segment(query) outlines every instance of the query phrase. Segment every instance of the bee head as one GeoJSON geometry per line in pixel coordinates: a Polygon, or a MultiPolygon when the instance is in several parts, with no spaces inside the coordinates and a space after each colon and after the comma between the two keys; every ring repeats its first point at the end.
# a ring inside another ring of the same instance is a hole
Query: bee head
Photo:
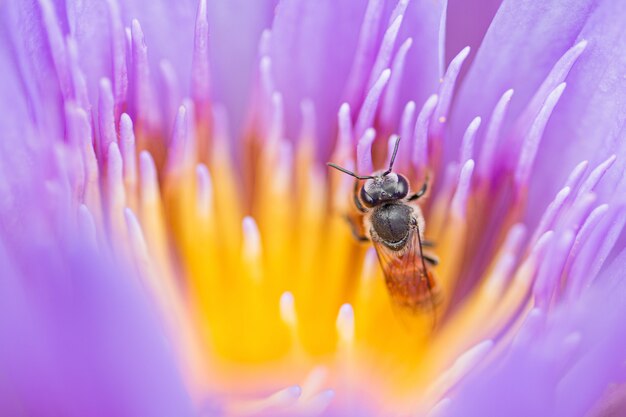
{"type": "Polygon", "coordinates": [[[371,208],[383,203],[401,199],[407,196],[409,189],[409,185],[407,179],[403,176],[394,172],[390,172],[366,180],[360,191],[360,198],[364,205],[371,208]]]}
{"type": "Polygon", "coordinates": [[[329,166],[353,177],[359,180],[366,180],[360,191],[360,198],[364,205],[371,208],[386,202],[398,200],[407,196],[409,189],[409,185],[407,179],[402,175],[392,172],[393,165],[397,154],[400,139],[397,135],[393,152],[390,161],[388,169],[385,171],[376,175],[362,176],[337,165],[332,163],[328,163],[329,166]]]}

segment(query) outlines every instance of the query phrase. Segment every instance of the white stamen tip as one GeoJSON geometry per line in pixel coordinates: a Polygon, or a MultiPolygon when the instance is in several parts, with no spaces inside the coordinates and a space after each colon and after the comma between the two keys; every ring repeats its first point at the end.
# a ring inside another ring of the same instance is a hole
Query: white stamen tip
{"type": "Polygon", "coordinates": [[[449,369],[442,373],[435,382],[432,388],[432,392],[436,395],[440,393],[445,393],[469,372],[479,363],[483,360],[493,347],[494,344],[492,340],[484,340],[461,353],[449,369]]]}
{"type": "Polygon", "coordinates": [[[438,104],[439,96],[435,94],[429,97],[423,105],[417,117],[415,125],[413,137],[414,143],[412,159],[414,164],[422,168],[426,167],[428,164],[428,157],[429,145],[428,141],[429,135],[429,129],[430,121],[438,104]]]}
{"type": "Polygon", "coordinates": [[[470,348],[457,358],[454,365],[456,367],[461,371],[466,371],[470,369],[480,361],[492,348],[494,344],[492,340],[485,340],[470,348]]]}
{"type": "Polygon", "coordinates": [[[473,158],[474,148],[475,139],[477,131],[481,124],[481,118],[476,116],[468,126],[463,137],[461,148],[460,160],[459,161],[461,164],[468,160],[473,158]]]}
{"type": "Polygon", "coordinates": [[[341,106],[338,112],[338,127],[339,129],[337,147],[337,151],[341,154],[349,152],[351,153],[352,149],[353,136],[352,135],[352,124],[349,104],[344,102],[341,106]]]}
{"type": "Polygon", "coordinates": [[[213,199],[213,189],[211,177],[207,166],[201,163],[196,166],[197,192],[197,207],[198,213],[202,216],[206,216],[210,213],[213,199]]]}
{"type": "Polygon", "coordinates": [[[277,92],[274,92],[272,95],[272,99],[273,103],[275,106],[279,106],[282,105],[282,97],[281,93],[277,92]]]}
{"type": "Polygon", "coordinates": [[[99,82],[99,83],[101,90],[106,91],[110,90],[112,88],[111,86],[111,82],[108,78],[104,77],[102,77],[99,82]]]}
{"type": "Polygon", "coordinates": [[[539,113],[535,118],[528,133],[524,139],[520,153],[518,164],[515,173],[515,180],[518,187],[527,185],[531,173],[531,169],[535,159],[544,130],[555,106],[558,102],[566,86],[566,82],[562,82],[550,92],[543,105],[539,113]]]}
{"type": "Polygon", "coordinates": [[[262,402],[262,410],[266,410],[272,407],[283,406],[291,404],[300,397],[302,393],[302,388],[298,385],[293,385],[280,390],[272,395],[268,398],[262,402]]]}
{"type": "Polygon", "coordinates": [[[332,389],[328,389],[324,391],[319,395],[323,395],[322,396],[330,401],[335,395],[335,391],[332,389]]]}
{"type": "Polygon", "coordinates": [[[457,189],[452,200],[451,207],[454,213],[458,216],[462,218],[465,216],[467,202],[471,186],[471,180],[475,162],[471,159],[464,163],[460,175],[457,189]]]}
{"type": "Polygon", "coordinates": [[[295,326],[297,322],[297,319],[295,310],[294,297],[291,292],[284,292],[280,298],[280,314],[283,321],[290,326],[295,326]]]}
{"type": "Polygon", "coordinates": [[[252,217],[247,216],[242,220],[243,236],[243,255],[245,259],[250,260],[257,260],[261,253],[261,239],[259,230],[255,221],[252,217]]]}
{"type": "Polygon", "coordinates": [[[352,342],[354,339],[354,313],[353,309],[351,305],[346,303],[340,307],[339,312],[336,323],[337,329],[340,337],[343,341],[348,342],[352,342]]]}
{"type": "Polygon", "coordinates": [[[313,393],[320,391],[324,385],[327,379],[329,372],[328,368],[322,365],[318,365],[311,370],[307,375],[305,379],[301,385],[303,391],[307,397],[313,396],[313,393]]]}
{"type": "Polygon", "coordinates": [[[268,98],[270,93],[272,93],[274,89],[274,85],[271,73],[271,69],[272,65],[271,58],[268,56],[263,56],[260,61],[259,65],[259,69],[261,77],[261,80],[265,95],[266,93],[268,98]]]}
{"type": "Polygon", "coordinates": [[[578,192],[579,196],[594,190],[597,185],[601,180],[617,159],[616,155],[612,155],[601,163],[590,173],[588,177],[582,184],[578,192]]]}
{"type": "Polygon", "coordinates": [[[260,65],[261,69],[264,71],[269,71],[269,70],[271,66],[271,60],[268,56],[264,56],[261,58],[260,65]]]}
{"type": "Polygon", "coordinates": [[[376,136],[376,132],[374,128],[367,128],[362,137],[358,140],[357,147],[357,169],[359,173],[369,173],[373,171],[372,152],[372,145],[374,141],[376,136]]]}
{"type": "Polygon", "coordinates": [[[95,245],[96,241],[96,228],[94,220],[92,215],[90,211],[86,205],[80,204],[78,211],[78,219],[79,227],[80,231],[84,234],[88,242],[95,245]]]}
{"type": "Polygon", "coordinates": [[[300,386],[298,385],[293,385],[295,386],[288,387],[285,391],[285,393],[293,398],[298,398],[302,394],[302,390],[300,386]]]}
{"type": "Polygon", "coordinates": [[[134,212],[129,208],[127,206],[124,210],[124,217],[130,241],[135,250],[139,253],[147,253],[148,249],[147,248],[144,234],[141,225],[134,212]]]}
{"type": "Polygon", "coordinates": [[[585,49],[588,44],[588,42],[586,39],[582,39],[578,44],[576,44],[574,48],[581,51],[585,49]]]}
{"type": "Polygon", "coordinates": [[[129,208],[127,207],[125,208],[124,209],[124,216],[130,230],[140,231],[141,229],[139,222],[133,211],[129,208]]]}
{"type": "Polygon", "coordinates": [[[374,248],[370,248],[366,253],[363,263],[363,277],[368,278],[373,277],[376,270],[378,264],[378,260],[376,252],[374,248]]]}
{"type": "Polygon", "coordinates": [[[382,93],[389,80],[392,71],[388,68],[381,72],[381,74],[368,92],[364,100],[355,125],[356,133],[359,137],[367,128],[373,125],[374,119],[382,93]]]}
{"type": "Polygon", "coordinates": [[[260,56],[264,56],[270,53],[270,45],[272,33],[270,29],[264,29],[261,35],[258,50],[259,50],[259,54],[260,56]]]}

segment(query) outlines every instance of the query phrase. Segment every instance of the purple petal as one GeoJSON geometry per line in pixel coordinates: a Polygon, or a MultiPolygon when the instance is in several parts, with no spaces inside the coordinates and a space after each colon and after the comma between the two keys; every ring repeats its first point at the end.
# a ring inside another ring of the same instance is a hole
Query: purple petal
{"type": "Polygon", "coordinates": [[[448,145],[451,150],[457,147],[458,138],[467,122],[476,115],[488,116],[502,92],[510,88],[516,89],[501,132],[511,134],[513,123],[519,117],[559,58],[571,47],[585,40],[588,44],[573,66],[564,69],[568,86],[548,123],[531,177],[529,217],[532,222],[536,221],[546,203],[562,185],[571,169],[585,158],[596,164],[614,153],[618,155],[618,162],[598,188],[599,197],[606,196],[618,177],[621,168],[626,165],[619,157],[623,147],[624,123],[626,116],[624,110],[626,89],[623,82],[623,75],[626,70],[626,59],[617,46],[626,42],[626,36],[621,29],[626,7],[622,2],[581,1],[567,2],[554,0],[547,5],[543,3],[505,1],[497,13],[457,98],[448,145]],[[553,164],[558,156],[558,165],[553,164]]]}
{"type": "Polygon", "coordinates": [[[509,106],[510,120],[521,112],[556,62],[575,42],[593,8],[590,0],[561,1],[557,0],[540,3],[526,0],[522,1],[505,0],[495,16],[476,55],[475,60],[459,92],[452,120],[454,124],[453,131],[462,131],[472,118],[476,116],[487,117],[502,94],[513,87],[515,94],[509,106]]]}
{"type": "MultiPolygon", "coordinates": [[[[492,20],[502,1],[503,0],[448,0],[446,22],[445,62],[449,63],[459,51],[468,45],[473,50],[477,50],[492,20]]],[[[466,64],[469,66],[473,60],[474,56],[470,56],[466,64]]],[[[462,74],[467,72],[465,66],[462,70],[462,74]]]]}
{"type": "Polygon", "coordinates": [[[439,0],[435,1],[410,1],[399,37],[401,41],[410,37],[414,40],[407,54],[401,89],[400,88],[399,100],[402,105],[407,102],[413,100],[420,107],[431,94],[435,94],[444,71],[444,52],[443,48],[445,25],[445,13],[447,0],[439,0]]]}
{"type": "Polygon", "coordinates": [[[285,0],[277,8],[271,38],[271,53],[273,77],[277,90],[283,94],[286,116],[286,133],[288,137],[295,138],[300,130],[301,118],[299,109],[301,101],[309,99],[314,103],[319,122],[316,131],[324,146],[322,151],[327,154],[332,138],[334,122],[341,102],[359,38],[359,32],[365,11],[366,2],[326,0],[303,1],[285,0]]]}
{"type": "Polygon", "coordinates": [[[450,416],[482,415],[487,416],[582,416],[587,414],[602,396],[609,384],[622,382],[625,375],[623,365],[626,358],[626,334],[623,322],[626,306],[623,302],[626,291],[626,284],[622,278],[625,273],[626,251],[601,275],[601,282],[576,302],[563,304],[546,316],[537,310],[530,313],[526,322],[508,351],[466,380],[453,392],[449,393],[449,404],[441,415],[450,416]]]}
{"type": "Polygon", "coordinates": [[[617,161],[607,172],[605,177],[593,191],[602,199],[614,195],[615,187],[626,164],[626,144],[624,140],[626,133],[626,87],[624,76],[626,72],[626,56],[620,46],[626,43],[626,34],[623,30],[623,22],[626,17],[626,3],[606,1],[597,7],[582,29],[578,38],[588,40],[588,46],[567,78],[568,86],[547,128],[542,146],[537,158],[537,165],[532,185],[535,189],[535,195],[542,196],[555,190],[558,183],[563,181],[567,171],[584,159],[596,165],[605,160],[613,154],[617,155],[617,161]],[[554,160],[557,156],[562,170],[554,170],[554,160]]]}
{"type": "Polygon", "coordinates": [[[189,78],[191,71],[193,36],[197,0],[185,0],[173,3],[162,1],[154,1],[147,3],[140,1],[126,1],[120,2],[116,0],[100,1],[87,0],[82,2],[67,0],[64,10],[61,6],[58,15],[62,18],[67,18],[70,33],[77,41],[81,64],[90,83],[91,99],[93,103],[98,80],[102,77],[116,80],[115,71],[122,71],[122,66],[111,65],[113,57],[120,52],[127,53],[115,45],[118,39],[126,40],[125,28],[130,28],[132,19],[137,19],[141,25],[148,50],[149,64],[155,74],[161,60],[166,59],[173,63],[178,77],[184,81],[185,91],[189,91],[189,78]]]}
{"type": "MultiPolygon", "coordinates": [[[[63,135],[63,118],[62,95],[58,83],[49,41],[45,28],[42,12],[39,7],[35,6],[30,2],[9,2],[4,5],[0,18],[0,38],[3,46],[1,53],[2,78],[0,82],[3,90],[1,107],[3,123],[7,129],[11,126],[19,136],[19,129],[26,125],[25,120],[31,120],[37,123],[43,130],[55,135],[63,135]]],[[[54,12],[51,6],[49,12],[54,12]]]]}
{"type": "Polygon", "coordinates": [[[10,157],[23,151],[23,143],[15,143],[11,153],[1,152],[2,168],[0,195],[0,303],[2,309],[0,316],[0,368],[4,377],[0,387],[0,415],[42,415],[59,414],[71,416],[192,415],[191,401],[176,360],[174,344],[168,337],[157,314],[136,277],[128,274],[128,268],[113,266],[117,263],[104,251],[96,252],[93,237],[95,230],[84,208],[75,211],[70,188],[64,185],[62,174],[54,162],[45,163],[41,155],[53,161],[53,156],[35,148],[27,159],[10,157]],[[74,214],[81,215],[81,231],[75,228],[74,214]],[[13,176],[3,171],[12,168],[13,176]],[[28,175],[21,174],[26,168],[28,175]]]}
{"type": "Polygon", "coordinates": [[[261,0],[257,1],[243,0],[209,0],[207,6],[209,30],[209,47],[211,71],[211,90],[214,100],[224,105],[228,111],[229,123],[234,133],[233,137],[239,137],[242,129],[251,94],[257,60],[259,40],[263,30],[270,28],[277,0],[261,0]]]}
{"type": "MultiPolygon", "coordinates": [[[[137,19],[141,25],[147,47],[148,64],[152,73],[152,83],[155,88],[160,78],[159,69],[165,59],[177,78],[184,96],[189,96],[191,92],[191,73],[196,15],[198,0],[185,0],[181,2],[152,1],[148,3],[138,0],[118,2],[111,0],[107,2],[87,0],[83,2],[67,1],[67,5],[58,7],[58,17],[68,21],[68,30],[77,40],[80,63],[89,83],[90,97],[93,103],[97,96],[97,83],[100,78],[106,77],[112,80],[123,78],[120,73],[131,67],[129,62],[124,63],[125,45],[118,42],[121,38],[124,43],[126,38],[125,28],[130,28],[132,19],[137,19]]],[[[211,97],[227,106],[234,126],[242,125],[252,83],[257,49],[261,31],[270,26],[275,0],[266,0],[255,2],[243,0],[231,1],[215,0],[207,2],[210,79],[211,97]]],[[[116,99],[122,88],[115,84],[116,99]]],[[[172,103],[176,108],[180,103],[172,103]]]]}
{"type": "Polygon", "coordinates": [[[441,24],[446,1],[424,2],[386,2],[371,0],[366,8],[366,2],[334,1],[284,1],[279,5],[272,31],[272,66],[276,87],[285,97],[287,136],[294,137],[300,126],[299,106],[302,100],[310,98],[315,105],[319,123],[317,127],[321,155],[328,154],[336,133],[335,116],[342,101],[349,101],[354,115],[358,114],[362,101],[384,69],[391,66],[393,57],[388,51],[398,51],[407,39],[413,38],[409,49],[404,48],[403,69],[399,71],[400,79],[394,81],[393,97],[400,104],[394,114],[385,114],[385,123],[392,126],[399,122],[404,104],[411,100],[421,103],[436,90],[442,69],[442,56],[439,45],[442,39],[441,24]],[[397,37],[394,24],[401,22],[397,37]]]}
{"type": "Polygon", "coordinates": [[[65,260],[30,250],[19,252],[20,262],[40,263],[39,272],[31,270],[27,278],[11,265],[16,253],[0,252],[0,264],[4,273],[0,282],[2,307],[0,330],[3,342],[0,357],[0,367],[11,386],[0,386],[0,403],[3,415],[46,415],[57,413],[70,416],[91,415],[95,416],[116,415],[123,416],[192,415],[190,400],[172,357],[172,348],[156,324],[155,316],[140,294],[138,283],[93,254],[78,248],[74,254],[64,253],[65,260]],[[6,402],[12,398],[21,411],[13,413],[6,402]]]}

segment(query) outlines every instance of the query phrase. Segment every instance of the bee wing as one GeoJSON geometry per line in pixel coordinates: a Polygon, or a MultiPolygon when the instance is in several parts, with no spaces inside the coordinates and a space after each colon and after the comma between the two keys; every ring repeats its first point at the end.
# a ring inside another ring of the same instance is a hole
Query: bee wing
{"type": "Polygon", "coordinates": [[[390,249],[376,236],[372,236],[372,240],[377,253],[380,264],[384,273],[386,285],[393,302],[396,306],[413,313],[424,311],[434,312],[441,299],[441,292],[433,273],[425,267],[422,257],[421,247],[417,229],[411,229],[407,242],[404,248],[398,251],[390,249]]]}

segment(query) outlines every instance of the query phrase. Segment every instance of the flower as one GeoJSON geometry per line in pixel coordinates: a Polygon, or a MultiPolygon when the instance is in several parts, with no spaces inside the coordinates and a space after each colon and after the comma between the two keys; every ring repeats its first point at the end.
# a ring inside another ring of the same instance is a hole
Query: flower
{"type": "Polygon", "coordinates": [[[626,11],[619,2],[502,2],[493,18],[485,10],[467,30],[450,22],[471,24],[456,4],[439,1],[299,1],[166,3],[162,2],[58,2],[9,2],[2,10],[2,81],[0,162],[1,366],[0,407],[5,415],[423,415],[584,415],[622,409],[625,350],[622,230],[626,221],[622,153],[625,58],[620,22],[626,11]],[[442,297],[416,312],[397,308],[386,286],[376,250],[355,240],[345,216],[354,217],[353,178],[325,167],[327,160],[367,176],[388,163],[398,134],[401,138],[393,169],[409,178],[413,191],[428,181],[430,193],[418,201],[424,216],[424,237],[435,242],[440,265],[428,267],[442,297]],[[466,46],[444,61],[446,35],[451,49],[466,32],[476,55],[466,46]]]}

